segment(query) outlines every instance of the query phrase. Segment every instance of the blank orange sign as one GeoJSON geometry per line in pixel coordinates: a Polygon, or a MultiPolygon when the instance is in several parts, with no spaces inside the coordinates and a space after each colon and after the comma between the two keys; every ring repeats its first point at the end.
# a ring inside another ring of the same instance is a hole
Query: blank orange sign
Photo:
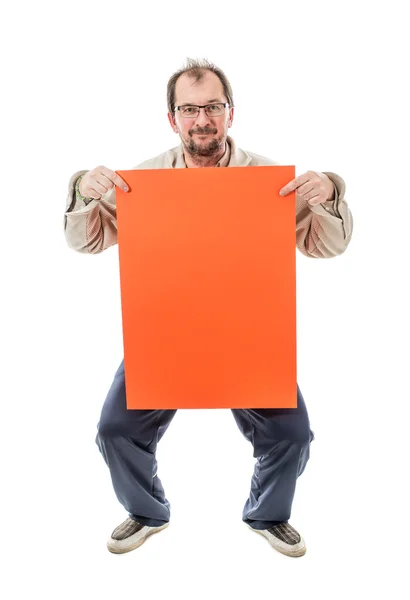
{"type": "Polygon", "coordinates": [[[117,171],[130,187],[130,192],[116,191],[127,409],[228,408],[293,408],[297,406],[296,369],[296,271],[295,194],[279,197],[279,190],[296,176],[294,167],[243,167],[117,171]]]}

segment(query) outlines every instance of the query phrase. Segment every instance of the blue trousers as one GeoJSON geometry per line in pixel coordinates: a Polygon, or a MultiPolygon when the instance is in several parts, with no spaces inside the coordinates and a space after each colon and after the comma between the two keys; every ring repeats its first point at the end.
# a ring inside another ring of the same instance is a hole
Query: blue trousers
{"type": "MultiPolygon", "coordinates": [[[[118,499],[131,517],[144,525],[159,526],[170,520],[170,506],[157,473],[156,448],[177,410],[127,410],[126,405],[124,365],[123,360],[116,373],[102,409],[96,441],[100,451],[110,471],[113,486],[118,499]]],[[[253,446],[253,456],[257,459],[252,477],[250,494],[244,506],[242,520],[256,529],[265,529],[277,523],[289,520],[297,478],[303,472],[309,457],[310,442],[315,438],[310,428],[308,416],[302,395],[298,387],[298,407],[294,409],[233,409],[232,413],[241,432],[253,446]]]]}

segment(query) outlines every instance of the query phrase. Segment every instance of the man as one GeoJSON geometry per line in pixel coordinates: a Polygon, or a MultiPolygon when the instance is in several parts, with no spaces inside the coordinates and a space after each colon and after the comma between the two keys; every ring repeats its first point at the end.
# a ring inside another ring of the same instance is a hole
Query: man
{"type": "MultiPolygon", "coordinates": [[[[123,553],[139,547],[148,536],[169,526],[170,506],[157,473],[156,447],[175,414],[176,410],[126,410],[124,367],[123,361],[116,372],[102,410],[96,442],[109,468],[114,489],[119,500],[129,514],[128,518],[114,530],[108,542],[110,552],[123,553]]],[[[251,492],[243,511],[243,520],[250,528],[266,537],[274,548],[289,556],[302,556],[306,550],[305,541],[289,523],[297,477],[302,473],[308,460],[310,442],[314,439],[303,398],[298,386],[298,405],[296,409],[231,410],[242,434],[252,443],[257,461],[251,483],[251,492]]],[[[135,169],[259,166],[278,164],[267,158],[239,149],[228,135],[234,116],[232,89],[224,73],[208,61],[190,61],[168,81],[167,95],[170,125],[182,142],[179,146],[139,165],[135,169]]],[[[296,189],[297,197],[296,245],[304,255],[319,258],[331,258],[345,252],[352,233],[352,217],[344,197],[345,184],[336,174],[308,171],[287,184],[280,192],[285,195],[296,189]]],[[[96,254],[117,243],[115,185],[127,191],[126,183],[112,170],[101,166],[89,171],[80,171],[71,176],[65,216],[65,235],[69,246],[79,252],[96,254]]]]}

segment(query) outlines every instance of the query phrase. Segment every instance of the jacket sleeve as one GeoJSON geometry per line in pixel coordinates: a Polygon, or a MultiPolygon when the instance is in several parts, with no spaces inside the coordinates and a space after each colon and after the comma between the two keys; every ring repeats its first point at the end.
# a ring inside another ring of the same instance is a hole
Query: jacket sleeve
{"type": "Polygon", "coordinates": [[[66,210],[64,214],[64,231],[66,240],[69,247],[78,252],[86,254],[98,254],[117,243],[116,197],[115,192],[115,187],[104,195],[98,200],[92,200],[87,204],[78,198],[75,191],[75,184],[78,178],[88,171],[78,171],[70,178],[66,203],[66,210]]]}
{"type": "Polygon", "coordinates": [[[342,254],[346,249],[351,239],[353,228],[353,222],[352,215],[344,198],[345,186],[343,179],[334,173],[327,172],[325,173],[335,185],[335,200],[312,206],[296,195],[296,241],[298,249],[306,256],[316,258],[331,258],[342,254]]]}

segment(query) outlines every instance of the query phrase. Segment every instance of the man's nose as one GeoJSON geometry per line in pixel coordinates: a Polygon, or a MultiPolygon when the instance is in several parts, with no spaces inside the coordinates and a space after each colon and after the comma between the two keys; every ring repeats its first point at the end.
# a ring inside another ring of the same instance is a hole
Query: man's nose
{"type": "Polygon", "coordinates": [[[205,111],[205,108],[201,108],[199,109],[200,111],[198,116],[196,119],[196,123],[202,127],[203,127],[211,122],[205,111]]]}

